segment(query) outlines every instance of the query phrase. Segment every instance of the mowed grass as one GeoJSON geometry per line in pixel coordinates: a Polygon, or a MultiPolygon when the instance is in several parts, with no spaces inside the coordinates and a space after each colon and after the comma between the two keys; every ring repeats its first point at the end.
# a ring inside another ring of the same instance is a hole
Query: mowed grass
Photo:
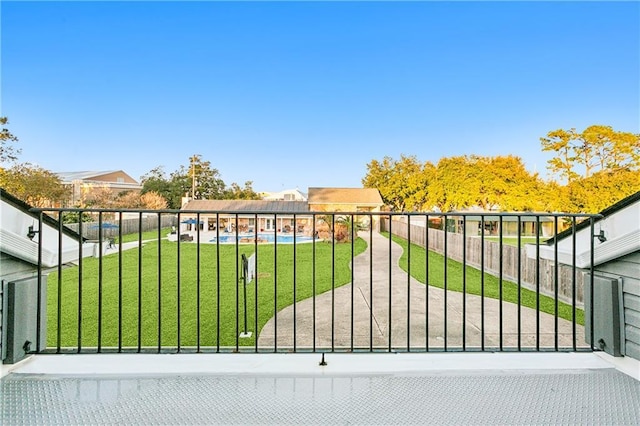
{"type": "MultiPolygon", "coordinates": [[[[127,234],[122,236],[122,242],[125,243],[129,242],[138,241],[157,240],[159,232],[156,230],[142,232],[141,239],[139,233],[127,234]]],[[[109,236],[113,238],[115,243],[118,244],[119,241],[117,229],[115,230],[109,230],[109,236]]],[[[161,238],[165,238],[171,231],[171,228],[162,228],[160,231],[161,238]]]]}
{"type": "MultiPolygon", "coordinates": [[[[498,299],[518,304],[518,294],[520,290],[520,302],[522,306],[536,309],[536,293],[523,287],[519,289],[517,284],[509,281],[503,280],[501,285],[499,278],[485,272],[484,277],[484,296],[489,298],[498,299]],[[502,287],[502,296],[499,294],[502,287]]],[[[447,290],[461,292],[465,290],[468,294],[481,295],[483,287],[481,270],[466,265],[466,290],[463,284],[463,264],[454,260],[447,258],[447,290]]],[[[425,248],[411,243],[411,264],[410,275],[423,284],[426,282],[425,248]]],[[[444,288],[444,256],[430,250],[429,255],[429,285],[440,288],[444,288]]],[[[539,311],[554,315],[556,311],[554,299],[540,293],[539,298],[539,311]]],[[[407,241],[394,235],[393,240],[403,248],[403,254],[398,262],[403,271],[408,271],[408,246],[407,241]]],[[[573,309],[571,305],[558,301],[558,317],[571,321],[573,320],[573,309]]],[[[576,320],[578,324],[584,325],[584,311],[576,307],[576,320]]],[[[388,233],[383,234],[388,238],[388,233]]]]}
{"type": "Polygon", "coordinates": [[[238,339],[238,333],[244,330],[243,288],[238,276],[240,254],[251,255],[256,247],[252,245],[223,245],[203,244],[199,247],[192,243],[180,243],[180,257],[177,243],[164,240],[145,243],[142,248],[123,251],[121,263],[117,253],[103,257],[102,266],[96,258],[85,258],[82,263],[81,278],[79,266],[64,269],[60,277],[55,273],[49,274],[47,288],[48,310],[47,347],[119,347],[141,347],[209,346],[254,345],[259,331],[275,312],[293,303],[303,299],[351,282],[350,259],[366,249],[366,243],[358,238],[352,254],[351,244],[335,244],[320,242],[314,244],[259,245],[257,252],[257,298],[255,281],[247,285],[247,329],[253,333],[251,338],[238,339]],[[331,254],[335,252],[335,267],[332,273],[331,254]],[[254,330],[257,311],[258,333],[254,330]],[[273,260],[277,249],[277,263],[273,260]]]}

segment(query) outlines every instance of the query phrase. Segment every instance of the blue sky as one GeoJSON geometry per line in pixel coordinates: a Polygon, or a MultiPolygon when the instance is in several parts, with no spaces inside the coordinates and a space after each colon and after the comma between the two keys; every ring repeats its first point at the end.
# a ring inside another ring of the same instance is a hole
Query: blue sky
{"type": "Polygon", "coordinates": [[[549,154],[541,152],[539,138],[555,128],[584,128],[592,124],[611,125],[616,129],[640,133],[640,3],[634,2],[66,2],[1,2],[1,115],[10,117],[10,130],[20,138],[21,159],[55,171],[124,170],[136,179],[158,165],[171,173],[196,153],[212,163],[226,183],[251,181],[257,191],[276,191],[292,187],[327,186],[359,187],[370,160],[414,154],[419,160],[436,162],[442,157],[467,154],[521,156],[529,169],[544,175],[549,154]]]}

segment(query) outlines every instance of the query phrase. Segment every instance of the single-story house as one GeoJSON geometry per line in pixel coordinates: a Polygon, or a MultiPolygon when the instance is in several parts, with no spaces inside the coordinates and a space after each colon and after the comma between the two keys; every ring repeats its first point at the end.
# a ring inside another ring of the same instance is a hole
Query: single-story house
{"type": "MultiPolygon", "coordinates": [[[[640,360],[640,191],[601,211],[599,219],[585,220],[576,225],[575,237],[571,227],[547,241],[539,250],[541,258],[554,260],[557,251],[558,263],[572,265],[575,257],[575,266],[584,276],[586,334],[589,340],[592,326],[594,335],[593,345],[614,356],[622,356],[640,360]],[[591,267],[593,271],[593,307],[591,297],[591,267]],[[593,326],[591,322],[591,309],[593,313],[593,326]]],[[[537,255],[535,247],[527,245],[527,256],[533,258],[537,255]]]]}
{"type": "Polygon", "coordinates": [[[128,191],[135,191],[139,192],[142,188],[142,185],[122,170],[116,170],[112,171],[89,171],[67,172],[60,172],[56,173],[64,185],[70,186],[72,190],[70,199],[68,205],[73,206],[77,205],[93,190],[97,188],[104,188],[108,189],[114,193],[118,193],[128,191]]]}
{"type": "Polygon", "coordinates": [[[236,200],[190,200],[181,208],[185,212],[180,215],[180,231],[198,229],[205,231],[233,232],[237,226],[239,231],[248,233],[273,231],[286,232],[294,231],[305,234],[310,234],[312,226],[312,215],[309,215],[309,207],[307,202],[301,201],[236,200]]]}
{"type": "MultiPolygon", "coordinates": [[[[379,212],[384,204],[378,190],[370,188],[309,188],[309,201],[259,200],[193,200],[185,199],[181,208],[179,233],[198,229],[202,231],[234,232],[236,225],[240,233],[265,232],[294,232],[305,235],[313,233],[313,216],[310,212],[379,212]]],[[[326,226],[321,218],[315,213],[317,221],[316,231],[326,226]]],[[[365,226],[370,218],[364,215],[355,219],[365,226]]],[[[379,219],[375,215],[372,219],[376,227],[379,219]]]]}
{"type": "MultiPolygon", "coordinates": [[[[537,215],[533,216],[529,215],[524,215],[502,216],[502,222],[498,216],[489,214],[481,215],[475,214],[471,214],[456,216],[454,211],[452,216],[448,216],[447,221],[447,229],[451,232],[463,233],[468,236],[476,236],[482,234],[482,228],[484,224],[484,235],[489,236],[496,236],[501,234],[505,236],[534,236],[538,235],[545,238],[553,236],[555,232],[555,217],[537,215]]],[[[557,227],[562,228],[563,224],[559,222],[557,227]]]]}

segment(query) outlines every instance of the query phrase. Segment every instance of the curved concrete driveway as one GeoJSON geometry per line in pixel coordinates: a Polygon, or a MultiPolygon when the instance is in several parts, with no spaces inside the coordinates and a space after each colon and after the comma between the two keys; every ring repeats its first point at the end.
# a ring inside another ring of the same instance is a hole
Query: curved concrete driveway
{"type": "MultiPolygon", "coordinates": [[[[267,322],[261,331],[258,342],[259,347],[273,347],[275,342],[275,326],[277,317],[277,349],[294,348],[301,350],[314,347],[314,336],[316,349],[366,349],[370,348],[408,350],[425,350],[428,311],[428,348],[443,348],[445,344],[445,292],[441,289],[425,286],[412,278],[397,265],[403,249],[392,241],[390,250],[389,240],[375,232],[371,242],[367,231],[359,235],[369,242],[367,250],[354,258],[354,282],[286,307],[267,322]],[[296,318],[294,335],[294,312],[296,318]]],[[[465,315],[463,320],[463,293],[448,291],[446,295],[446,344],[448,348],[462,348],[463,326],[466,331],[466,347],[480,347],[482,336],[482,298],[467,294],[465,315]]],[[[521,329],[521,347],[532,348],[536,347],[536,311],[522,306],[519,321],[517,304],[502,302],[503,347],[517,347],[518,325],[521,329]]],[[[495,299],[484,298],[484,347],[498,347],[500,343],[500,302],[495,299]]],[[[555,347],[555,317],[540,312],[540,347],[555,347]]],[[[558,318],[558,341],[560,347],[572,347],[572,323],[558,318]]],[[[577,325],[577,346],[585,346],[583,328],[577,325]]]]}

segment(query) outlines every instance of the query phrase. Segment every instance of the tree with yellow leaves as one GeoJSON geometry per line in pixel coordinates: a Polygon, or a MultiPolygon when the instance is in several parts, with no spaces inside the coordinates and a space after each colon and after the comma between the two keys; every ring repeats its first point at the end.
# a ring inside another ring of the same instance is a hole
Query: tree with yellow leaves
{"type": "Polygon", "coordinates": [[[556,153],[548,162],[548,169],[567,184],[556,192],[555,210],[573,213],[596,213],[608,206],[640,190],[640,134],[613,130],[612,126],[592,125],[580,132],[573,128],[568,130],[559,129],[548,133],[546,137],[541,138],[542,150],[556,153]]]}
{"type": "Polygon", "coordinates": [[[587,178],[600,171],[635,170],[640,170],[640,135],[629,132],[617,131],[610,126],[600,125],[593,125],[578,133],[575,128],[567,130],[559,129],[548,133],[546,137],[540,138],[543,151],[553,152],[554,156],[548,162],[548,167],[550,171],[568,183],[581,177],[587,178]]]}

